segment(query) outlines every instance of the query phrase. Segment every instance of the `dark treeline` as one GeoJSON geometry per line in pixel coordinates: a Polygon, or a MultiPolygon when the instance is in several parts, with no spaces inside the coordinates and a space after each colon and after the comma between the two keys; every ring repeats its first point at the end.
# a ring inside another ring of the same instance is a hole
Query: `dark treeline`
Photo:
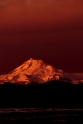
{"type": "Polygon", "coordinates": [[[0,85],[0,107],[50,107],[73,108],[83,108],[83,84],[76,85],[68,83],[69,82],[51,81],[44,84],[39,84],[39,85],[35,83],[34,85],[33,83],[30,85],[20,85],[12,84],[7,82],[2,85],[0,85]]]}

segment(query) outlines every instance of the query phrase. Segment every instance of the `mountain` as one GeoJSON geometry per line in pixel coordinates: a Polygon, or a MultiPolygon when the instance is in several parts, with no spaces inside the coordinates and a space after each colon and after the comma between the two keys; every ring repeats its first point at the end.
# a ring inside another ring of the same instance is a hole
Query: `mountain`
{"type": "Polygon", "coordinates": [[[28,84],[32,82],[36,82],[42,84],[40,83],[44,83],[51,80],[59,80],[59,74],[60,76],[63,75],[61,70],[57,69],[54,68],[50,65],[45,64],[42,60],[37,60],[30,58],[29,60],[25,62],[21,65],[11,72],[7,74],[5,74],[0,76],[0,82],[3,83],[3,82],[20,83],[28,84]]]}
{"type": "MultiPolygon", "coordinates": [[[[18,67],[11,72],[7,74],[1,75],[0,78],[0,84],[3,84],[4,82],[8,82],[20,84],[31,84],[29,83],[34,82],[40,84],[53,80],[58,80],[69,81],[76,84],[76,83],[80,82],[78,81],[80,80],[81,83],[82,81],[80,78],[79,80],[78,79],[79,76],[75,75],[76,74],[67,73],[59,69],[55,69],[55,68],[48,64],[46,64],[41,60],[36,60],[32,58],[31,58],[18,67]]],[[[82,75],[81,79],[82,77],[83,77],[82,75]]]]}

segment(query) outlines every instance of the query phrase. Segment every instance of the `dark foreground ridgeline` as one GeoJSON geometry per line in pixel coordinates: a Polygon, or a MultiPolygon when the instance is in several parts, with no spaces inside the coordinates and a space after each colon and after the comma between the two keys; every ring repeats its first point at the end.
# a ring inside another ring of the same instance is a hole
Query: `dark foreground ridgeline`
{"type": "Polygon", "coordinates": [[[0,108],[3,107],[19,107],[29,108],[44,107],[64,108],[83,108],[83,84],[79,84],[77,85],[71,84],[67,82],[57,81],[51,81],[44,84],[39,84],[39,85],[35,83],[34,85],[33,83],[30,85],[20,85],[12,84],[7,82],[2,85],[0,85],[0,108]]]}

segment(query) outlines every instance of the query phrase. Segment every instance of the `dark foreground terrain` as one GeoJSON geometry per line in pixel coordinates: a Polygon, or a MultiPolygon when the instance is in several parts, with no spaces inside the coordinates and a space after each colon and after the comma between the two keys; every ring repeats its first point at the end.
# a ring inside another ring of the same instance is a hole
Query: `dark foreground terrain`
{"type": "Polygon", "coordinates": [[[0,124],[13,124],[18,123],[16,124],[38,123],[44,123],[66,124],[83,124],[83,99],[83,84],[75,85],[71,84],[67,82],[57,81],[53,81],[43,84],[39,85],[35,83],[31,83],[31,85],[20,85],[12,84],[7,82],[2,85],[0,85],[0,124]]]}
{"type": "Polygon", "coordinates": [[[33,84],[29,85],[19,85],[7,83],[3,84],[5,85],[0,85],[0,107],[7,108],[7,107],[11,108],[13,107],[18,108],[22,107],[23,108],[43,108],[41,107],[50,108],[48,107],[55,108],[83,108],[83,84],[75,85],[71,84],[67,82],[53,81],[47,83],[39,85],[31,83],[33,84]]]}
{"type": "Polygon", "coordinates": [[[10,109],[6,108],[8,109],[0,109],[0,124],[22,124],[35,123],[39,122],[37,123],[43,123],[50,124],[48,123],[53,124],[51,123],[60,124],[83,124],[83,109],[69,109],[49,108],[45,109],[47,108],[30,108],[32,109],[28,108],[30,109],[24,108],[8,108],[10,109]]]}

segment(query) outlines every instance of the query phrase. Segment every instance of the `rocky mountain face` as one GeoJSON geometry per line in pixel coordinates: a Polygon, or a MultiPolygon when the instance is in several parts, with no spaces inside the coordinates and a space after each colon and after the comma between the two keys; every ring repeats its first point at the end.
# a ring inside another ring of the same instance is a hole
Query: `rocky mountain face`
{"type": "Polygon", "coordinates": [[[6,82],[17,83],[21,83],[28,84],[32,82],[33,82],[40,83],[38,84],[44,83],[51,80],[59,80],[59,76],[62,76],[63,75],[63,71],[58,69],[53,68],[51,65],[46,64],[41,60],[35,60],[31,58],[29,60],[25,62],[21,65],[11,72],[7,74],[1,75],[0,78],[0,83],[6,82]]]}
{"type": "Polygon", "coordinates": [[[3,84],[4,82],[8,82],[20,84],[30,84],[32,82],[40,84],[45,83],[52,80],[58,80],[69,81],[69,82],[74,84],[81,83],[83,82],[83,75],[81,76],[77,74],[67,73],[59,69],[55,69],[55,68],[48,64],[46,64],[41,60],[36,60],[31,58],[18,67],[11,72],[7,74],[1,75],[0,78],[0,84],[3,84]]]}

